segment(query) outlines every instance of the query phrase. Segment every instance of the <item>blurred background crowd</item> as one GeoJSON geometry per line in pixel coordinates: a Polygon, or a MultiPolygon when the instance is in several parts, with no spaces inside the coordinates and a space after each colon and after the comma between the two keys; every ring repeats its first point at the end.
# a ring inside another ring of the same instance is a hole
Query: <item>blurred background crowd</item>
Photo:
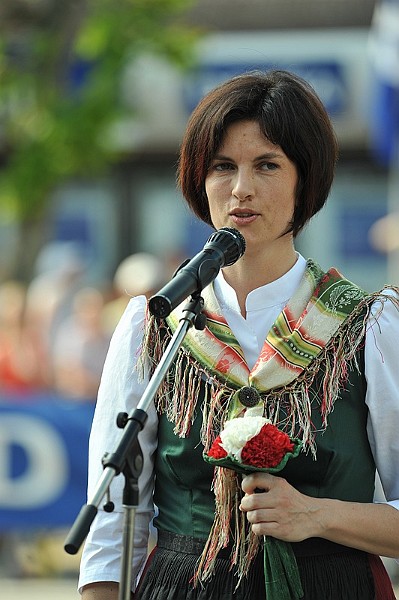
{"type": "MultiPolygon", "coordinates": [[[[13,577],[76,576],[78,559],[63,554],[62,538],[84,500],[87,441],[91,416],[110,337],[131,295],[155,293],[172,275],[177,265],[201,249],[211,231],[189,214],[175,186],[175,169],[180,139],[190,112],[204,92],[231,75],[253,69],[288,68],[311,81],[331,114],[341,149],[336,178],[328,205],[301,234],[297,246],[305,256],[317,256],[323,268],[334,266],[369,291],[389,283],[399,285],[399,0],[118,0],[2,0],[0,7],[0,576],[13,577]],[[58,443],[65,447],[64,482],[38,500],[36,487],[46,488],[46,469],[58,443]],[[24,428],[25,418],[39,420],[54,446],[32,427],[24,428]],[[65,416],[75,415],[69,428],[60,432],[65,416]],[[75,452],[81,471],[67,458],[75,452]]],[[[393,562],[389,570],[396,579],[398,570],[393,562]]]]}
{"type": "Polygon", "coordinates": [[[131,296],[142,294],[149,296],[156,292],[163,282],[167,270],[161,259],[149,253],[139,252],[124,258],[116,270],[113,280],[100,285],[89,284],[87,274],[90,266],[77,244],[69,242],[49,244],[39,253],[35,277],[28,283],[15,280],[6,280],[0,284],[0,391],[15,401],[24,401],[32,395],[41,392],[54,391],[69,400],[80,402],[95,402],[101,374],[111,335],[131,296]]]}

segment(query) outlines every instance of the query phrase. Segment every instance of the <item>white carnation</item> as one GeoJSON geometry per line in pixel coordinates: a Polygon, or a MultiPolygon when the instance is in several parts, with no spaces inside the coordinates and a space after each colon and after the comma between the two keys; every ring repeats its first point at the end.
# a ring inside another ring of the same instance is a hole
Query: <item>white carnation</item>
{"type": "Polygon", "coordinates": [[[238,460],[241,460],[241,452],[246,443],[255,436],[258,435],[263,426],[271,421],[262,416],[251,414],[251,408],[244,415],[244,417],[232,419],[226,422],[223,430],[220,435],[221,441],[221,445],[228,454],[238,460]]]}

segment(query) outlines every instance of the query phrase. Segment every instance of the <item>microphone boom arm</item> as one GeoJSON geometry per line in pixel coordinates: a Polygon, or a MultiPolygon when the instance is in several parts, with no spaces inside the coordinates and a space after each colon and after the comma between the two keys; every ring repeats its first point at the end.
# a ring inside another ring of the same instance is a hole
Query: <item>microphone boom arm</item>
{"type": "Polygon", "coordinates": [[[245,239],[238,230],[226,227],[216,231],[210,236],[202,251],[189,260],[184,262],[174,275],[170,282],[163,286],[157,295],[152,296],[149,301],[149,309],[152,314],[160,318],[166,317],[191,294],[199,293],[215,279],[222,267],[234,264],[243,254],[245,250],[245,239]]]}

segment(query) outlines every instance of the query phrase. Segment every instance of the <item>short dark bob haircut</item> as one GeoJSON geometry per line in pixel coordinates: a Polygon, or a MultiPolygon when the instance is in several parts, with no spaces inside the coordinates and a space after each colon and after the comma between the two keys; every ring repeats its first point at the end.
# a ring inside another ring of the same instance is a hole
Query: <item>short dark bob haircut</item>
{"type": "Polygon", "coordinates": [[[177,174],[177,181],[185,199],[192,210],[202,221],[213,226],[205,190],[205,180],[212,161],[222,142],[227,129],[234,122],[246,120],[256,121],[267,139],[280,147],[297,168],[298,178],[293,219],[285,233],[292,232],[294,238],[307,223],[325,204],[333,181],[338,154],[337,140],[327,112],[320,99],[308,82],[291,72],[280,70],[272,70],[267,72],[255,71],[237,76],[223,83],[207,94],[194,110],[190,118],[182,141],[177,174]]]}

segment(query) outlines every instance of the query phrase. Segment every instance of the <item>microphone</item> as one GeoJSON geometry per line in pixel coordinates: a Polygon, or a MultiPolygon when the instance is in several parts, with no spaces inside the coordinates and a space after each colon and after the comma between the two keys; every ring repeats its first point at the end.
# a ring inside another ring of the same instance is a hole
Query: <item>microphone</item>
{"type": "Polygon", "coordinates": [[[241,233],[235,229],[225,227],[214,232],[209,238],[202,251],[182,265],[169,282],[155,295],[149,299],[149,310],[155,316],[161,318],[167,317],[170,313],[174,309],[190,295],[200,291],[214,280],[222,267],[234,264],[245,252],[245,240],[241,233]]]}

